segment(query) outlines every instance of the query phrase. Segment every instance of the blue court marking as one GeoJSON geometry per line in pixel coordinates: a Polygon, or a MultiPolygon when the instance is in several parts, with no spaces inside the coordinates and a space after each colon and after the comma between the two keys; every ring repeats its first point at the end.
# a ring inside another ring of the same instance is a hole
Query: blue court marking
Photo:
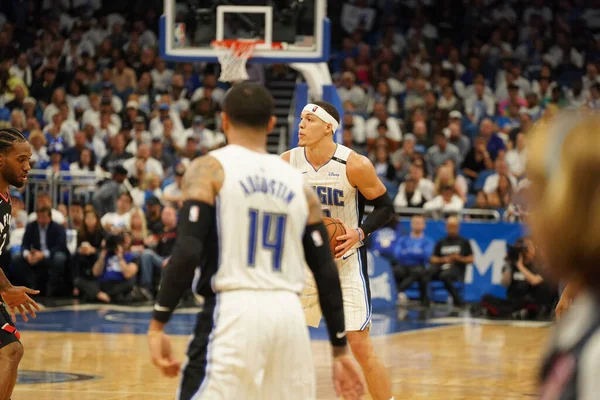
{"type": "Polygon", "coordinates": [[[73,373],[67,373],[48,371],[19,370],[17,380],[18,385],[19,384],[54,383],[58,383],[82,381],[100,379],[100,376],[89,375],[73,373]]]}
{"type": "MultiPolygon", "coordinates": [[[[142,334],[146,333],[151,314],[150,308],[146,307],[142,309],[127,307],[122,308],[101,306],[89,306],[83,309],[74,308],[54,310],[46,310],[37,314],[37,318],[26,323],[18,320],[17,326],[20,331],[79,332],[88,333],[121,333],[142,334]]],[[[371,329],[372,336],[384,336],[396,333],[435,327],[452,325],[452,323],[428,322],[423,320],[418,310],[405,310],[399,319],[397,310],[389,310],[389,311],[374,313],[371,329]]],[[[196,310],[189,309],[177,312],[166,326],[166,333],[174,335],[188,335],[193,332],[196,321],[196,310]]],[[[324,321],[318,328],[309,328],[310,334],[312,340],[327,340],[328,336],[324,321]]],[[[427,317],[435,317],[433,314],[427,317]]]]}

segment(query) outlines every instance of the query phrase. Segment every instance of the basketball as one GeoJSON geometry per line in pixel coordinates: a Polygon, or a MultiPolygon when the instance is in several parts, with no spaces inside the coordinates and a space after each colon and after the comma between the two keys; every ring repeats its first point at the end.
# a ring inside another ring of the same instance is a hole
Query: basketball
{"type": "Polygon", "coordinates": [[[329,239],[329,246],[333,255],[335,255],[335,249],[339,244],[344,243],[335,239],[335,238],[345,234],[346,232],[344,225],[336,220],[332,218],[328,217],[324,217],[324,223],[328,233],[329,239]]]}

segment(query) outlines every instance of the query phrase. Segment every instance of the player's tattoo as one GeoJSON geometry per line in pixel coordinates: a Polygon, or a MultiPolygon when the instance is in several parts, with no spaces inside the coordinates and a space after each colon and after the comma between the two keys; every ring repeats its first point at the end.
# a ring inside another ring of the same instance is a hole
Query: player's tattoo
{"type": "Polygon", "coordinates": [[[309,213],[307,224],[314,224],[319,222],[323,220],[323,214],[321,208],[321,204],[317,195],[313,189],[307,185],[304,185],[304,190],[307,200],[308,205],[309,213]]]}
{"type": "Polygon", "coordinates": [[[12,286],[13,285],[9,282],[2,269],[0,269],[0,292],[4,291],[12,286]]]}
{"type": "Polygon", "coordinates": [[[182,183],[182,196],[184,200],[194,200],[203,202],[210,205],[214,205],[215,199],[224,181],[224,172],[220,163],[214,157],[206,155],[195,159],[190,165],[186,171],[182,183]]]}

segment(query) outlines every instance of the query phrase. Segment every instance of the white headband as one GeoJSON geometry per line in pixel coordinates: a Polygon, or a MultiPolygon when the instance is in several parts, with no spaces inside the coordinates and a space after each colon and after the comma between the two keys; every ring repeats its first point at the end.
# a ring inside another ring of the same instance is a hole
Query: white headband
{"type": "Polygon", "coordinates": [[[315,114],[319,118],[325,122],[332,125],[332,132],[334,133],[338,130],[339,125],[338,121],[325,110],[321,107],[312,103],[308,103],[304,108],[302,112],[309,112],[315,114]]]}

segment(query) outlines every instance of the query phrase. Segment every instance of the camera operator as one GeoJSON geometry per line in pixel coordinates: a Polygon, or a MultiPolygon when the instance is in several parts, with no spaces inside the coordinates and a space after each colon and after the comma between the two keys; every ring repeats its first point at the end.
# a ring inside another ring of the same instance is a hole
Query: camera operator
{"type": "Polygon", "coordinates": [[[548,313],[551,309],[552,304],[555,300],[556,294],[552,287],[545,281],[542,268],[538,260],[536,248],[530,238],[519,238],[513,246],[508,246],[506,261],[502,276],[501,284],[507,288],[507,299],[500,299],[488,294],[482,298],[482,306],[490,316],[501,317],[510,317],[520,319],[527,319],[548,313]]]}
{"type": "Polygon", "coordinates": [[[116,302],[126,302],[135,284],[134,278],[138,271],[138,265],[134,262],[135,256],[132,252],[125,252],[123,242],[123,237],[119,235],[109,235],[103,243],[99,258],[95,263],[92,270],[92,274],[97,279],[93,280],[76,279],[75,285],[79,288],[86,299],[91,301],[98,300],[105,303],[116,302]]]}

